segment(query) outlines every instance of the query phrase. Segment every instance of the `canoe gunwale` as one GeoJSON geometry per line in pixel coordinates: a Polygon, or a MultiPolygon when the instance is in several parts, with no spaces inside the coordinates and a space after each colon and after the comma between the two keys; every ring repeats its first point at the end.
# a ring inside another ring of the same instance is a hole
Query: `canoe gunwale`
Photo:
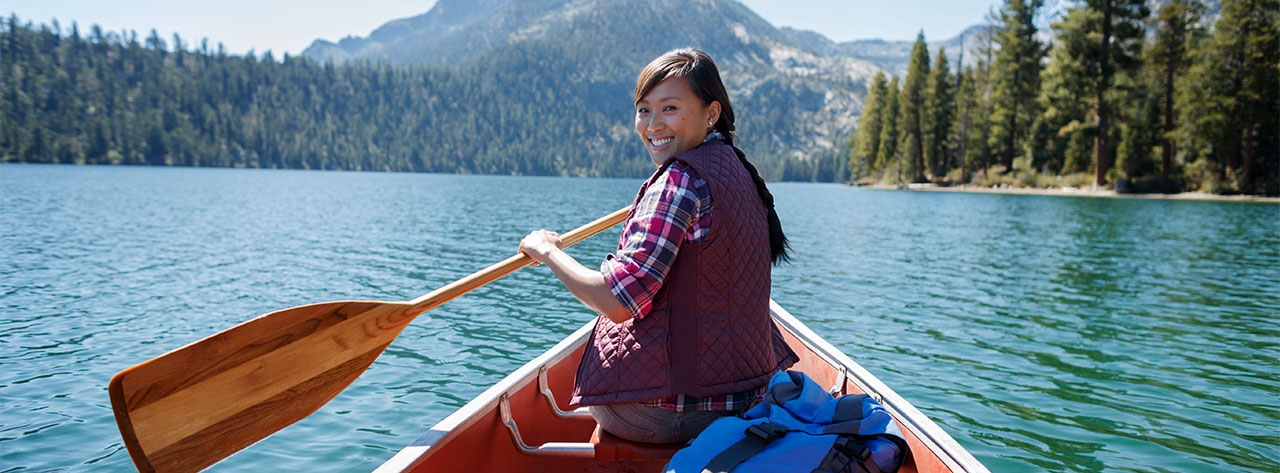
{"type": "MultiPolygon", "coordinates": [[[[844,391],[845,379],[863,392],[879,400],[896,420],[919,439],[946,467],[955,472],[990,473],[988,469],[932,420],[864,368],[810,329],[770,298],[770,309],[773,320],[791,334],[811,352],[838,373],[838,380],[832,391],[844,391]]],[[[514,371],[435,425],[376,469],[373,473],[399,473],[412,471],[431,456],[430,450],[437,445],[444,445],[477,423],[485,414],[498,410],[503,396],[520,390],[544,377],[545,369],[565,360],[585,344],[596,322],[592,319],[553,347],[514,371]]]]}
{"type": "Polygon", "coordinates": [[[895,419],[906,426],[954,472],[990,473],[986,467],[931,419],[867,370],[815,333],[777,303],[770,299],[770,309],[775,321],[792,333],[816,355],[834,367],[841,368],[841,377],[853,382],[861,391],[875,398],[882,403],[895,419]]]}
{"type": "Polygon", "coordinates": [[[575,351],[578,345],[584,344],[595,323],[594,318],[553,347],[511,373],[460,408],[433,426],[429,431],[418,438],[376,469],[373,473],[388,473],[410,471],[418,461],[424,459],[432,446],[445,441],[453,434],[459,433],[474,424],[483,412],[498,408],[500,400],[504,394],[518,390],[531,383],[537,382],[541,367],[551,366],[563,360],[575,351]]]}

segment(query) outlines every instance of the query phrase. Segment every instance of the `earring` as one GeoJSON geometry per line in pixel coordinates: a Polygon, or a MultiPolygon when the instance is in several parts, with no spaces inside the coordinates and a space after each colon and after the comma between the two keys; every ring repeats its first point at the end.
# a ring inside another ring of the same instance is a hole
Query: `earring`
{"type": "Polygon", "coordinates": [[[714,121],[709,121],[707,126],[714,127],[714,121]]]}

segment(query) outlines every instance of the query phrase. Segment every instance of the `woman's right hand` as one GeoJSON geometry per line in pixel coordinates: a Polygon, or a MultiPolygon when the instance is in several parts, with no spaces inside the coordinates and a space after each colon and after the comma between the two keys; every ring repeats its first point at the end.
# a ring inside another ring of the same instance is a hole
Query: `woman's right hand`
{"type": "Polygon", "coordinates": [[[538,230],[530,233],[521,240],[518,251],[531,257],[536,263],[545,264],[553,252],[560,251],[563,245],[558,233],[546,230],[538,230]]]}

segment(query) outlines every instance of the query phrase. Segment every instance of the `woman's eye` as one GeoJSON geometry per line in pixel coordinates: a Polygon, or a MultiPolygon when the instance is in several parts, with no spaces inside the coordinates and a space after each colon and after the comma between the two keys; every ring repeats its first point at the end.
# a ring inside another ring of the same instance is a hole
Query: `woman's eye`
{"type": "Polygon", "coordinates": [[[636,113],[639,114],[646,114],[650,111],[646,108],[639,108],[641,109],[637,109],[636,113]]]}
{"type": "Polygon", "coordinates": [[[668,112],[676,110],[676,107],[672,106],[668,106],[664,108],[664,111],[668,111],[668,112]]]}

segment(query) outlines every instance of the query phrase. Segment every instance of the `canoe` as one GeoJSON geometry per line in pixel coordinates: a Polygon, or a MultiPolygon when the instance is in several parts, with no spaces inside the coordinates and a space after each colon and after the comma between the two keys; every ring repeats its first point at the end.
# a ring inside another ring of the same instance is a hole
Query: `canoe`
{"type": "MultiPolygon", "coordinates": [[[[567,405],[577,364],[595,321],[591,321],[541,356],[527,363],[441,421],[376,469],[375,473],[446,472],[653,472],[660,470],[682,444],[656,445],[625,441],[601,431],[585,409],[570,410],[567,405]]],[[[803,371],[834,394],[865,393],[879,400],[896,419],[911,450],[901,471],[905,473],[962,472],[989,472],[984,466],[934,422],[858,364],[810,330],[775,302],[769,301],[773,320],[801,360],[791,369],[803,371]]]]}

